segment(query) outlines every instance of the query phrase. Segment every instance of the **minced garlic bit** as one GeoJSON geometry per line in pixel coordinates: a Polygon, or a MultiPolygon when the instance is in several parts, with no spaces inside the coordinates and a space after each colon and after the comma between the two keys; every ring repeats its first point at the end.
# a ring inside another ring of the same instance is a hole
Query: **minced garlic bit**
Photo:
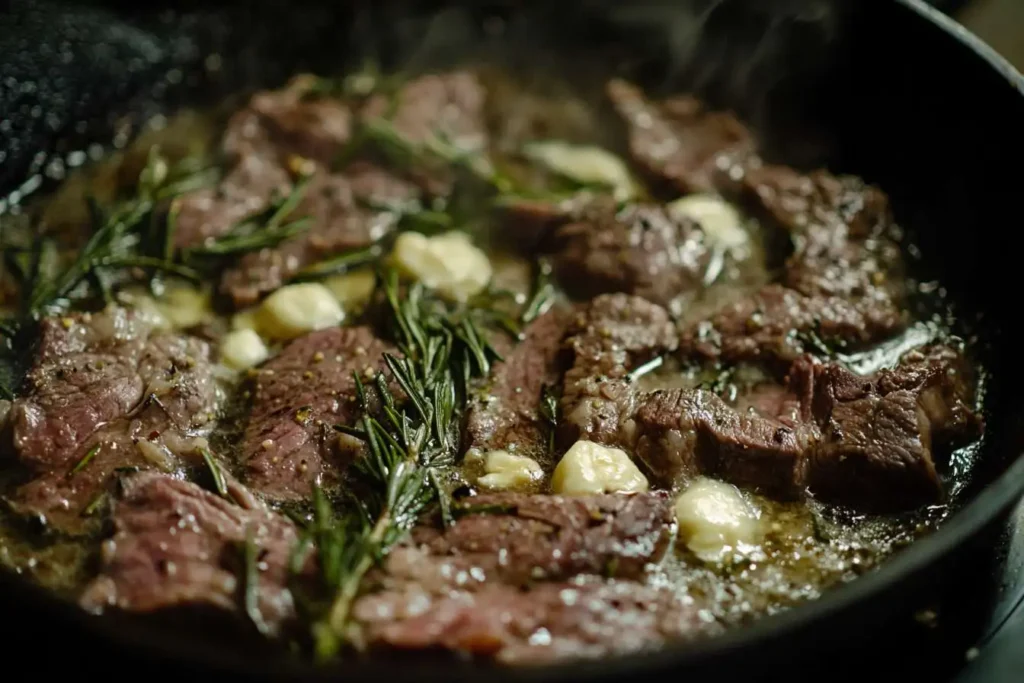
{"type": "Polygon", "coordinates": [[[625,452],[620,449],[612,448],[593,442],[581,440],[576,442],[566,453],[556,467],[552,479],[552,489],[555,493],[566,494],[579,494],[625,492],[638,492],[648,490],[648,482],[646,478],[625,452]]]}
{"type": "Polygon", "coordinates": [[[483,251],[473,245],[468,235],[457,231],[452,231],[428,238],[420,233],[410,232],[401,233],[396,240],[392,258],[406,276],[415,279],[449,299],[462,302],[484,289],[492,278],[492,266],[483,251]]]}
{"type": "Polygon", "coordinates": [[[224,365],[236,370],[246,370],[260,364],[269,357],[269,351],[260,336],[253,329],[243,329],[230,332],[222,338],[220,347],[221,361],[224,365]]]}
{"type": "Polygon", "coordinates": [[[496,490],[505,490],[523,488],[543,478],[543,470],[537,462],[528,457],[513,455],[505,451],[498,450],[487,453],[484,459],[484,466],[485,474],[478,479],[477,483],[483,487],[496,490]]]}
{"type": "Polygon", "coordinates": [[[679,527],[679,537],[697,556],[706,561],[716,561],[728,552],[740,550],[759,543],[762,535],[762,527],[759,512],[734,485],[702,477],[695,480],[678,498],[675,504],[675,512],[679,527]]]}
{"type": "Polygon", "coordinates": [[[329,290],[319,283],[300,283],[282,287],[267,297],[258,309],[257,318],[257,328],[263,336],[274,339],[291,339],[312,331],[328,328],[340,324],[344,318],[344,311],[329,290]]]}

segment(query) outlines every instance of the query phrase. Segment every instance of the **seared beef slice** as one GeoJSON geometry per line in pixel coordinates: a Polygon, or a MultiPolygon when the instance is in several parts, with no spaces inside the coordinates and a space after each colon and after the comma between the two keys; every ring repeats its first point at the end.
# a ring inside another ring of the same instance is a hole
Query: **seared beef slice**
{"type": "Polygon", "coordinates": [[[255,304],[264,295],[284,285],[305,267],[334,255],[371,244],[385,235],[394,226],[394,219],[385,211],[370,206],[401,206],[417,198],[417,191],[411,184],[372,164],[357,162],[348,166],[343,172],[334,174],[318,173],[309,182],[301,201],[288,219],[305,219],[312,223],[307,231],[272,248],[266,248],[246,254],[223,274],[220,287],[237,308],[255,304]]]}
{"type": "Polygon", "coordinates": [[[370,646],[409,649],[443,648],[506,662],[534,663],[567,658],[603,656],[655,648],[666,642],[696,634],[704,628],[693,609],[671,591],[642,584],[646,564],[659,561],[668,546],[671,512],[669,495],[662,493],[574,497],[509,494],[466,498],[455,506],[459,519],[447,532],[426,526],[416,530],[410,543],[391,552],[383,570],[371,579],[372,590],[355,604],[354,613],[370,646]]]}
{"type": "Polygon", "coordinates": [[[944,346],[908,353],[895,368],[871,377],[859,377],[837,364],[818,365],[807,356],[796,361],[789,374],[790,390],[771,397],[777,411],[739,410],[708,390],[678,389],[640,392],[628,375],[645,361],[671,350],[673,339],[666,311],[643,300],[622,295],[598,296],[580,315],[567,342],[573,353],[572,367],[566,372],[558,443],[564,449],[580,438],[625,448],[661,485],[672,486],[682,478],[703,474],[720,478],[775,498],[798,499],[808,487],[814,496],[868,510],[875,508],[906,509],[937,500],[942,493],[934,458],[979,436],[982,423],[972,410],[973,388],[962,354],[944,346]]]}
{"type": "Polygon", "coordinates": [[[313,484],[335,484],[341,471],[361,450],[360,442],[335,432],[334,425],[352,426],[361,415],[353,372],[369,385],[375,373],[385,370],[383,352],[396,352],[391,346],[376,338],[368,327],[329,329],[311,333],[292,342],[276,356],[255,372],[252,410],[241,444],[247,485],[273,500],[294,500],[309,497],[313,484]]]}
{"type": "Polygon", "coordinates": [[[38,360],[28,376],[28,393],[14,403],[11,414],[17,456],[35,478],[17,490],[10,502],[19,512],[36,515],[64,531],[76,531],[84,522],[83,513],[103,490],[116,468],[133,467],[173,470],[200,458],[197,449],[213,426],[218,408],[218,396],[208,345],[196,338],[154,330],[138,314],[119,308],[43,320],[38,360]]]}
{"type": "Polygon", "coordinates": [[[175,233],[177,247],[197,246],[209,238],[222,235],[236,223],[265,209],[274,196],[283,196],[292,190],[293,169],[289,168],[293,156],[315,161],[320,169],[326,168],[351,137],[352,116],[348,107],[341,102],[307,97],[311,80],[299,76],[281,90],[256,93],[247,105],[232,116],[222,141],[222,149],[229,171],[217,187],[200,190],[181,198],[175,233]]]}
{"type": "Polygon", "coordinates": [[[804,351],[819,350],[823,346],[857,350],[892,336],[904,328],[908,319],[899,306],[900,259],[886,197],[878,190],[851,177],[831,175],[821,170],[805,176],[785,167],[769,166],[748,170],[744,178],[746,201],[764,218],[789,235],[795,248],[784,266],[782,280],[724,308],[707,321],[696,322],[686,328],[680,345],[700,356],[728,361],[763,360],[785,367],[804,351]]]}
{"type": "Polygon", "coordinates": [[[613,106],[626,126],[631,157],[647,174],[681,194],[722,191],[733,186],[754,154],[754,140],[749,130],[731,113],[710,111],[696,98],[689,96],[676,96],[657,103],[647,100],[638,87],[619,79],[614,79],[607,84],[607,92],[613,106]]]}
{"type": "Polygon", "coordinates": [[[170,608],[207,606],[236,612],[243,605],[244,545],[248,539],[256,546],[258,586],[254,587],[257,600],[255,617],[273,634],[294,614],[292,597],[286,586],[289,558],[298,538],[292,522],[272,512],[234,481],[229,481],[229,501],[190,483],[159,473],[139,473],[123,480],[124,495],[114,506],[115,534],[103,544],[101,573],[85,590],[80,600],[85,608],[96,611],[109,607],[134,612],[151,612],[170,608]]]}
{"type": "MultiPolygon", "coordinates": [[[[485,115],[486,89],[476,74],[464,70],[423,75],[405,84],[394,95],[382,94],[373,96],[361,113],[362,117],[372,125],[386,121],[395,134],[413,147],[422,148],[437,144],[450,145],[461,154],[481,162],[488,143],[485,115]]],[[[450,194],[454,177],[452,170],[441,163],[428,163],[424,166],[418,165],[403,169],[430,195],[443,197],[450,194]]]]}
{"type": "Polygon", "coordinates": [[[853,505],[860,509],[888,511],[937,502],[942,496],[942,485],[936,470],[939,459],[981,437],[984,422],[973,410],[974,386],[966,361],[957,351],[943,345],[907,354],[894,369],[881,371],[875,378],[861,378],[835,365],[813,367],[813,394],[811,411],[823,437],[807,452],[806,485],[812,495],[826,501],[853,505]]]}
{"type": "Polygon", "coordinates": [[[701,287],[712,255],[699,225],[686,218],[672,216],[663,207],[647,204],[619,206],[610,198],[602,196],[565,211],[563,222],[542,245],[543,250],[552,254],[555,273],[563,288],[573,297],[588,298],[601,294],[618,292],[634,294],[665,307],[680,295],[701,287]]]}
{"type": "Polygon", "coordinates": [[[465,450],[476,449],[481,451],[506,450],[533,457],[546,455],[548,426],[539,411],[544,387],[556,388],[562,375],[562,343],[572,311],[556,306],[525,327],[523,341],[498,345],[504,360],[496,362],[489,376],[478,382],[467,407],[464,440],[465,450]]]}
{"type": "Polygon", "coordinates": [[[558,430],[558,444],[566,449],[579,438],[611,445],[631,446],[636,439],[631,420],[635,410],[635,391],[628,375],[633,369],[675,348],[676,334],[666,310],[639,297],[620,294],[598,296],[577,315],[565,344],[572,354],[571,366],[565,375],[558,430]]]}

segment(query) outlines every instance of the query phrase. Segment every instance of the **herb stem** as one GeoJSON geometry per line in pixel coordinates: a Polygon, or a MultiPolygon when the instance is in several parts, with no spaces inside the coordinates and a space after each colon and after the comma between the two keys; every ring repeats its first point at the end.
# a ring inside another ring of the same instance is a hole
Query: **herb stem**
{"type": "MultiPolygon", "coordinates": [[[[330,608],[326,628],[318,629],[317,654],[324,659],[335,655],[340,645],[339,638],[344,634],[348,624],[352,606],[359,592],[363,577],[375,565],[376,553],[363,553],[356,565],[346,574],[330,608]]],[[[369,548],[379,548],[384,545],[384,540],[392,521],[390,512],[385,510],[378,518],[366,539],[369,548]]]]}

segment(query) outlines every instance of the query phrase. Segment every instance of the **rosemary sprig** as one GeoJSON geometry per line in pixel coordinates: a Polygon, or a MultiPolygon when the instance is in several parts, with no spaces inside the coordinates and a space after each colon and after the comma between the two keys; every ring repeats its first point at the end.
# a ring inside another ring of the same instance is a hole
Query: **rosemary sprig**
{"type": "Polygon", "coordinates": [[[72,468],[68,473],[67,477],[72,477],[85,469],[92,460],[93,460],[100,450],[100,444],[97,444],[90,449],[72,468]]]}
{"type": "Polygon", "coordinates": [[[403,136],[390,121],[383,118],[375,118],[365,122],[363,128],[365,140],[372,143],[394,163],[403,168],[417,168],[446,165],[466,170],[473,176],[489,185],[500,193],[512,192],[516,184],[496,169],[480,151],[460,149],[447,135],[440,131],[420,142],[413,141],[403,136]]]}
{"type": "Polygon", "coordinates": [[[381,373],[372,388],[364,386],[358,374],[354,375],[356,393],[364,411],[358,427],[338,426],[337,430],[364,440],[369,453],[356,463],[355,470],[365,489],[349,514],[336,519],[325,497],[317,491],[314,500],[314,521],[309,534],[314,538],[321,558],[322,576],[333,597],[330,607],[313,628],[316,652],[322,659],[336,654],[345,640],[352,606],[364,576],[402,538],[431,503],[440,500],[443,519],[450,524],[451,512],[444,499],[439,471],[453,464],[457,446],[458,407],[471,378],[488,373],[491,363],[499,357],[474,322],[471,311],[455,310],[415,283],[401,295],[397,271],[389,270],[378,274],[391,311],[392,331],[402,355],[384,354],[388,372],[407,400],[400,406],[381,373]],[[367,396],[370,390],[378,392],[381,406],[375,415],[367,396]]]}
{"type": "Polygon", "coordinates": [[[384,238],[376,243],[347,251],[326,260],[315,263],[300,270],[290,281],[294,282],[313,281],[335,275],[345,273],[358,267],[374,263],[387,253],[386,244],[390,244],[390,239],[384,238]]]}
{"type": "Polygon", "coordinates": [[[310,220],[306,215],[290,221],[288,220],[301,203],[310,182],[310,176],[303,176],[293,187],[292,191],[282,199],[272,203],[270,207],[259,216],[245,219],[236,224],[222,236],[205,244],[187,250],[183,255],[183,261],[194,266],[204,260],[233,256],[275,246],[306,231],[310,226],[310,220]]]}
{"type": "Polygon", "coordinates": [[[261,550],[257,543],[252,529],[248,527],[242,550],[243,567],[242,572],[242,600],[245,613],[259,632],[265,635],[269,633],[269,628],[259,608],[259,563],[261,550]]]}
{"type": "Polygon", "coordinates": [[[147,240],[142,239],[141,229],[155,214],[163,202],[208,184],[215,175],[215,170],[203,167],[195,160],[185,160],[171,167],[155,147],[150,150],[148,162],[140,174],[135,196],[105,212],[92,201],[90,205],[96,226],[90,238],[73,263],[54,278],[36,277],[29,291],[26,315],[33,318],[58,312],[66,308],[75,292],[83,283],[89,282],[103,290],[104,272],[128,268],[139,268],[162,272],[190,279],[198,279],[200,274],[184,265],[172,263],[167,257],[167,243],[161,243],[158,255],[146,253],[147,240]]]}
{"type": "Polygon", "coordinates": [[[554,303],[556,292],[552,279],[552,267],[549,261],[545,259],[539,259],[536,265],[536,273],[532,293],[530,298],[523,310],[521,317],[522,324],[526,325],[547,312],[554,303]]]}
{"type": "Polygon", "coordinates": [[[545,384],[542,388],[541,399],[539,407],[539,413],[542,419],[547,423],[548,431],[548,452],[553,454],[555,435],[559,420],[558,397],[554,392],[552,387],[545,384]]]}
{"type": "Polygon", "coordinates": [[[228,498],[229,494],[224,474],[212,453],[206,448],[200,448],[199,450],[206,466],[210,473],[216,492],[223,497],[228,498]]]}

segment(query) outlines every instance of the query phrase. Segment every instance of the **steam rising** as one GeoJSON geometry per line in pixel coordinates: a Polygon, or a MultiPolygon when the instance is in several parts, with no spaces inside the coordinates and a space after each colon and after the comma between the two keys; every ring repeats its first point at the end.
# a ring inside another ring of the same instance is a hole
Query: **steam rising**
{"type": "Polygon", "coordinates": [[[802,111],[835,61],[847,3],[836,0],[636,0],[627,3],[610,0],[586,0],[578,3],[518,2],[495,8],[497,3],[447,8],[428,14],[410,14],[408,8],[376,9],[372,20],[378,38],[373,50],[381,61],[404,70],[415,70],[465,59],[467,54],[499,55],[503,63],[541,73],[559,71],[575,81],[585,80],[583,72],[623,73],[655,91],[692,91],[719,106],[731,108],[763,133],[770,157],[774,138],[786,138],[786,160],[797,164],[820,155],[822,141],[810,139],[802,111]],[[793,129],[801,131],[794,143],[793,129]]]}

